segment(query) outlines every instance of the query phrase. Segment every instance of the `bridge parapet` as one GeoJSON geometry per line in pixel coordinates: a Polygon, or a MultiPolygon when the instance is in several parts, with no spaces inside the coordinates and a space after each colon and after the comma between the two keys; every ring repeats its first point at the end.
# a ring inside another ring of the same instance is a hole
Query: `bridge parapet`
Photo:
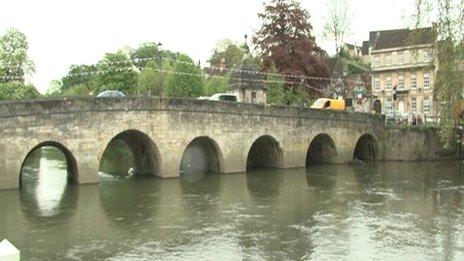
{"type": "Polygon", "coordinates": [[[21,116],[30,116],[46,114],[56,114],[86,112],[125,111],[175,111],[198,112],[205,112],[229,114],[239,114],[259,116],[284,117],[348,121],[365,123],[378,121],[383,123],[383,116],[378,114],[313,109],[301,107],[268,105],[257,104],[213,101],[184,98],[132,97],[116,98],[74,97],[70,98],[26,100],[6,101],[0,102],[0,118],[16,117],[21,116]]]}

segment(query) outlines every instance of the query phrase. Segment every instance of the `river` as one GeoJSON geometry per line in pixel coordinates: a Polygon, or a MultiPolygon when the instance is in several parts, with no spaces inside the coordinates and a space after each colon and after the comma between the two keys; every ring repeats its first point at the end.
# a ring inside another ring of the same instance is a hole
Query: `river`
{"type": "Polygon", "coordinates": [[[43,149],[23,170],[22,190],[0,192],[0,239],[7,238],[22,251],[21,255],[24,260],[186,260],[426,260],[464,260],[464,164],[456,161],[412,163],[398,162],[380,162],[354,166],[342,165],[315,165],[305,169],[275,170],[258,170],[245,173],[220,175],[191,174],[178,179],[114,178],[103,174],[100,185],[67,185],[66,163],[52,152],[43,149]]]}

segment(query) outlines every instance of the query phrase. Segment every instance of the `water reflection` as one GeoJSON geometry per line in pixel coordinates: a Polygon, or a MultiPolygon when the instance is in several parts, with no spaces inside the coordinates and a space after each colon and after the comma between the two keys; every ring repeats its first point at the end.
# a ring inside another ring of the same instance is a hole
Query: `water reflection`
{"type": "Polygon", "coordinates": [[[270,171],[266,169],[257,169],[259,170],[248,171],[246,176],[247,182],[246,182],[248,190],[251,196],[258,201],[266,202],[270,202],[278,198],[281,189],[282,181],[282,175],[283,171],[277,170],[270,171]]]}
{"type": "MultiPolygon", "coordinates": [[[[464,260],[464,230],[464,179],[461,171],[462,163],[378,163],[359,166],[331,165],[312,166],[307,169],[277,170],[264,170],[234,175],[205,175],[201,173],[170,180],[149,179],[143,180],[133,179],[115,180],[92,186],[82,186],[73,218],[56,215],[47,218],[51,222],[30,222],[23,217],[36,214],[18,208],[33,209],[38,208],[23,201],[20,205],[17,195],[11,192],[0,192],[0,201],[5,210],[0,213],[0,235],[10,239],[23,250],[23,257],[27,259],[68,259],[149,260],[154,258],[162,260],[201,260],[205,259],[248,260],[464,260]]],[[[60,206],[66,201],[67,187],[60,206]]]]}
{"type": "Polygon", "coordinates": [[[99,193],[100,203],[109,220],[120,227],[128,230],[135,229],[143,224],[145,224],[153,222],[153,216],[157,209],[157,203],[160,199],[159,191],[160,187],[159,180],[153,180],[147,177],[141,178],[140,177],[121,180],[115,179],[113,181],[107,180],[99,185],[99,193]]]}
{"type": "Polygon", "coordinates": [[[69,176],[67,162],[65,156],[59,149],[52,147],[42,147],[30,153],[24,163],[21,174],[21,190],[20,197],[24,212],[31,218],[44,217],[50,217],[58,215],[71,215],[74,209],[77,198],[78,190],[73,186],[68,186],[69,176]]]}

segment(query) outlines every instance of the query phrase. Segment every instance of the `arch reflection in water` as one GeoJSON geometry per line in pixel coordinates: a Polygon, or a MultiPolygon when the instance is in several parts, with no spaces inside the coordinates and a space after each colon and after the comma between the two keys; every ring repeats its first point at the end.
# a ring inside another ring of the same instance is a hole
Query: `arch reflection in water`
{"type": "Polygon", "coordinates": [[[279,143],[277,140],[270,136],[265,135],[258,138],[252,145],[249,151],[247,158],[247,165],[246,170],[251,170],[263,168],[278,168],[282,166],[283,160],[283,153],[279,143]]]}
{"type": "Polygon", "coordinates": [[[28,218],[48,217],[62,215],[68,216],[73,213],[77,198],[78,191],[76,186],[71,186],[67,185],[73,180],[77,172],[76,163],[70,151],[60,144],[51,142],[47,142],[36,146],[27,156],[21,169],[20,182],[21,187],[20,196],[23,211],[28,218]]]}
{"type": "Polygon", "coordinates": [[[247,187],[250,194],[253,198],[266,201],[271,201],[275,200],[279,196],[282,186],[282,182],[284,170],[277,170],[279,169],[271,170],[267,170],[262,169],[258,170],[248,171],[246,176],[247,182],[247,187]]]}
{"type": "Polygon", "coordinates": [[[320,134],[314,137],[309,146],[307,153],[306,162],[306,166],[315,163],[333,163],[336,161],[337,153],[335,142],[333,140],[329,135],[325,134],[320,134]]]}
{"type": "Polygon", "coordinates": [[[363,134],[358,140],[355,147],[353,155],[353,159],[356,160],[365,160],[374,161],[378,158],[379,152],[378,145],[376,140],[372,135],[368,134],[363,134]]]}
{"type": "Polygon", "coordinates": [[[332,190],[336,186],[338,170],[340,165],[330,165],[326,164],[324,165],[313,165],[306,169],[306,179],[309,187],[316,188],[323,190],[332,190]]]}
{"type": "Polygon", "coordinates": [[[110,221],[115,224],[125,229],[134,229],[145,224],[149,226],[153,221],[152,217],[156,211],[160,197],[160,182],[156,179],[127,179],[120,181],[106,181],[100,184],[99,193],[100,199],[100,203],[110,221]]]}
{"type": "Polygon", "coordinates": [[[147,176],[152,177],[160,172],[160,156],[156,146],[148,135],[136,130],[127,130],[115,136],[108,144],[102,156],[100,163],[100,179],[111,179],[112,177],[127,178],[133,175],[142,176],[147,176]]]}

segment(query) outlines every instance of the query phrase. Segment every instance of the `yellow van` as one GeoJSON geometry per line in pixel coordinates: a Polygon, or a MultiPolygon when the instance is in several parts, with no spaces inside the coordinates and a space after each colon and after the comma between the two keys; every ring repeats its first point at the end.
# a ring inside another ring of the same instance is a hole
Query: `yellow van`
{"type": "Polygon", "coordinates": [[[339,110],[345,110],[345,100],[337,99],[320,98],[316,100],[310,108],[316,109],[320,109],[339,110]]]}

